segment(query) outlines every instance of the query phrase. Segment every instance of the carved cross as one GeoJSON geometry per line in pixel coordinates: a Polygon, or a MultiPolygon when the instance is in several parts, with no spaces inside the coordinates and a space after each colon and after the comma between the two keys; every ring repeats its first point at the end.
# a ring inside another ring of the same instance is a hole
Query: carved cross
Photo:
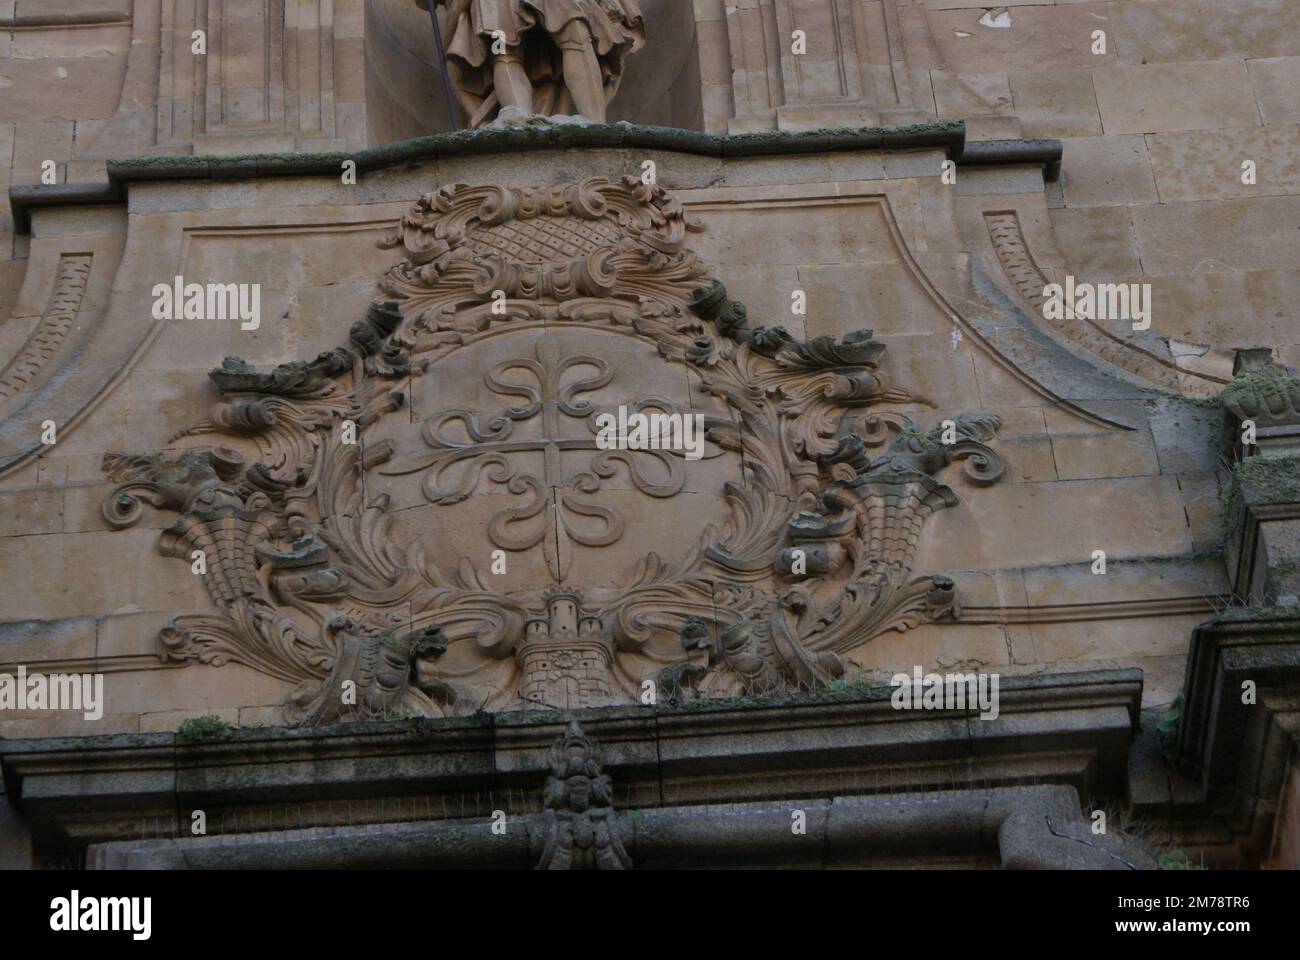
{"type": "MultiPolygon", "coordinates": [[[[617,509],[589,500],[623,463],[635,488],[654,498],[667,498],[679,493],[685,484],[681,450],[601,450],[596,443],[594,419],[598,412],[584,395],[611,383],[615,373],[606,359],[588,355],[561,356],[557,340],[544,336],[537,341],[533,358],[519,357],[498,364],[483,377],[491,392],[525,400],[504,410],[482,427],[478,412],[462,408],[443,410],[424,422],[421,433],[432,453],[382,468],[385,475],[404,475],[427,469],[421,485],[425,495],[434,504],[455,504],[471,496],[485,470],[490,480],[505,485],[512,494],[529,496],[525,504],[496,512],[487,525],[492,544],[509,551],[524,551],[544,542],[546,566],[557,583],[562,582],[572,563],[574,544],[599,548],[619,541],[626,523],[617,509]],[[591,451],[593,455],[584,469],[566,471],[562,454],[571,451],[591,451]],[[541,437],[515,438],[515,426],[541,416],[541,437]],[[541,453],[541,473],[521,471],[519,455],[541,453]],[[594,531],[575,524],[575,516],[597,519],[602,528],[594,531]],[[446,435],[453,423],[470,438],[466,442],[446,435]],[[585,368],[595,373],[565,382],[567,373],[585,368]],[[642,469],[656,461],[658,480],[642,469]],[[574,421],[583,421],[576,432],[569,425],[574,421]]],[[[672,410],[671,401],[648,397],[635,405],[672,410]]]]}

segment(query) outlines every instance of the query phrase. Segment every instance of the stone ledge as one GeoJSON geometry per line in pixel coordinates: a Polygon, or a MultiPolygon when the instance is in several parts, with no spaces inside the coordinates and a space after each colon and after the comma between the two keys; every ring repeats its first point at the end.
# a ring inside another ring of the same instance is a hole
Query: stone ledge
{"type": "Polygon", "coordinates": [[[99,0],[94,3],[81,3],[78,8],[71,11],[47,10],[28,12],[24,3],[23,9],[15,11],[11,8],[9,13],[0,15],[0,28],[25,28],[79,26],[106,24],[131,24],[133,19],[130,0],[99,0]]]}
{"type": "Polygon", "coordinates": [[[0,742],[0,766],[9,800],[26,818],[39,851],[70,856],[91,843],[138,838],[143,821],[188,831],[190,811],[204,809],[212,832],[229,811],[246,823],[280,824],[283,810],[317,807],[300,825],[334,821],[330,803],[358,803],[357,822],[382,821],[406,804],[443,805],[516,796],[523,809],[539,809],[549,750],[571,717],[598,743],[621,806],[654,807],[961,788],[982,784],[1039,782],[1067,784],[1084,795],[1120,793],[1141,697],[1141,671],[1131,669],[1001,678],[999,718],[981,722],[974,711],[897,711],[890,705],[890,688],[836,690],[675,707],[613,707],[572,712],[540,711],[306,728],[254,728],[235,731],[228,739],[195,743],[167,733],[0,742]]]}
{"type": "Polygon", "coordinates": [[[1297,569],[1296,524],[1300,519],[1300,455],[1263,453],[1251,456],[1233,467],[1225,492],[1222,513],[1225,542],[1225,560],[1234,594],[1248,603],[1258,604],[1300,592],[1300,573],[1297,569]]]}
{"type": "Polygon", "coordinates": [[[1176,744],[1183,773],[1199,779],[1208,786],[1222,786],[1242,782],[1243,737],[1251,723],[1247,706],[1241,703],[1240,683],[1252,679],[1258,689],[1300,690],[1300,607],[1268,608],[1232,608],[1194,631],[1189,651],[1184,691],[1184,705],[1176,744]]]}

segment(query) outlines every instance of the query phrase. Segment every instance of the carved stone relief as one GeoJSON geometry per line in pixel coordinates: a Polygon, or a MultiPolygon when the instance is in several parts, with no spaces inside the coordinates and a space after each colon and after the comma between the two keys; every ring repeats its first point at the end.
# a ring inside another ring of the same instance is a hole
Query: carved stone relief
{"type": "Polygon", "coordinates": [[[571,721],[566,731],[552,747],[549,755],[550,769],[543,791],[542,851],[535,868],[549,870],[590,869],[630,870],[633,864],[622,843],[616,823],[612,780],[602,769],[598,750],[576,721],[571,721]]]}
{"type": "Polygon", "coordinates": [[[93,255],[87,254],[65,254],[60,257],[53,293],[44,313],[19,352],[0,372],[0,399],[11,397],[26,387],[63,344],[77,317],[86,289],[93,255]]]}
{"type": "Polygon", "coordinates": [[[1158,356],[1135,344],[1120,331],[1112,331],[1098,321],[1086,318],[1054,320],[1046,320],[1043,308],[1046,301],[1043,291],[1050,282],[1032,255],[1016,211],[986,211],[984,218],[992,245],[1005,274],[1015,290],[1032,308],[1030,315],[1038,326],[1046,328],[1147,383],[1177,393],[1186,390],[1197,393],[1216,391],[1223,385],[1220,380],[1176,364],[1171,357],[1158,356]]]}
{"type": "Polygon", "coordinates": [[[988,444],[1001,425],[996,417],[963,412],[926,431],[889,405],[931,405],[888,380],[870,330],[800,342],[780,327],[755,326],[686,245],[694,225],[673,196],[639,181],[594,178],[556,188],[451,185],[420,197],[387,243],[406,254],[380,282],[384,293],[338,349],[263,373],[233,357],[209,374],[221,396],[208,418],[177,434],[182,454],[105,457],[105,469],[118,484],[103,508],[110,525],[130,526],[147,503],[177,515],[160,540],[163,553],[191,560],[202,550],[214,611],[178,616],[162,633],[164,658],[216,664],[235,661],[299,685],[287,709],[290,719],[312,723],[405,710],[441,715],[542,704],[565,708],[636,702],[651,680],[659,697],[719,697],[828,684],[853,671],[845,653],[884,632],[954,615],[959,603],[950,578],[911,570],[928,516],[959,502],[939,475],[958,462],[966,483],[994,484],[1005,466],[988,444]],[[619,408],[703,417],[704,441],[698,460],[673,449],[604,449],[596,440],[598,418],[619,408]]]}

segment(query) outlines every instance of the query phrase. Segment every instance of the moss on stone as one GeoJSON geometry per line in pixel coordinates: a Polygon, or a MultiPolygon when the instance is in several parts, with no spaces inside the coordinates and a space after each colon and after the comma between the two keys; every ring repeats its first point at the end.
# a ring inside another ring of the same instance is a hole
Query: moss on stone
{"type": "Polygon", "coordinates": [[[1235,376],[1219,395],[1219,399],[1224,402],[1258,394],[1262,397],[1273,395],[1281,397],[1300,387],[1300,379],[1276,364],[1269,364],[1235,376]]]}
{"type": "Polygon", "coordinates": [[[188,741],[197,742],[204,742],[227,739],[231,735],[235,728],[216,715],[205,715],[200,717],[187,719],[178,726],[176,733],[178,738],[188,741]]]}
{"type": "Polygon", "coordinates": [[[341,162],[352,159],[363,172],[451,156],[505,153],[542,149],[652,149],[718,157],[797,155],[811,152],[939,147],[960,148],[965,138],[964,122],[946,120],[888,127],[830,128],[798,132],[776,131],[724,136],[677,128],[620,123],[608,124],[525,124],[432,134],[352,152],[315,153],[298,151],[230,155],[148,156],[108,159],[109,180],[192,179],[303,175],[337,175],[341,162]]]}
{"type": "Polygon", "coordinates": [[[1159,409],[1158,404],[1162,403],[1177,411],[1180,407],[1190,415],[1210,415],[1209,412],[1219,410],[1222,405],[1222,393],[1207,396],[1187,396],[1164,387],[1144,387],[1142,391],[1145,404],[1151,409],[1159,409]]]}
{"type": "Polygon", "coordinates": [[[1253,505],[1271,503],[1300,503],[1300,455],[1257,455],[1246,459],[1235,465],[1231,475],[1221,494],[1220,522],[1226,538],[1235,533],[1246,508],[1253,505]]]}
{"type": "Polygon", "coordinates": [[[1235,532],[1237,520],[1239,503],[1239,492],[1235,470],[1221,490],[1221,503],[1219,519],[1221,528],[1226,539],[1235,532]]]}
{"type": "Polygon", "coordinates": [[[1183,690],[1180,690],[1158,722],[1156,728],[1164,753],[1168,756],[1176,741],[1181,723],[1184,706],[1183,690]]]}
{"type": "Polygon", "coordinates": [[[1160,870],[1205,870],[1204,865],[1193,863],[1189,858],[1185,851],[1176,848],[1161,852],[1157,858],[1157,862],[1160,870]]]}
{"type": "Polygon", "coordinates": [[[1234,468],[1234,477],[1238,479],[1241,492],[1247,503],[1273,503],[1300,502],[1300,455],[1273,455],[1263,454],[1246,458],[1234,468]]]}
{"type": "MultiPolygon", "coordinates": [[[[1300,621],[1300,604],[1292,605],[1279,605],[1274,604],[1265,606],[1236,606],[1228,607],[1216,616],[1212,622],[1217,623],[1244,623],[1259,624],[1300,621]]],[[[1300,638],[1300,629],[1294,635],[1300,638]]]]}
{"type": "Polygon", "coordinates": [[[156,156],[150,155],[137,156],[111,159],[110,163],[117,167],[128,168],[145,168],[164,163],[175,168],[199,168],[206,167],[209,157],[205,155],[156,156]]]}
{"type": "Polygon", "coordinates": [[[905,437],[916,441],[925,450],[936,449],[942,446],[941,435],[941,428],[929,431],[924,431],[919,428],[908,426],[900,429],[900,437],[905,437]]]}
{"type": "Polygon", "coordinates": [[[697,697],[675,704],[659,704],[658,709],[695,711],[706,710],[726,710],[822,703],[838,703],[875,700],[887,697],[890,685],[887,681],[865,680],[841,680],[812,691],[777,691],[732,697],[697,697]]]}
{"type": "Polygon", "coordinates": [[[1210,410],[1216,410],[1222,408],[1222,394],[1215,394],[1217,395],[1198,397],[1179,397],[1184,402],[1193,406],[1210,410]]]}

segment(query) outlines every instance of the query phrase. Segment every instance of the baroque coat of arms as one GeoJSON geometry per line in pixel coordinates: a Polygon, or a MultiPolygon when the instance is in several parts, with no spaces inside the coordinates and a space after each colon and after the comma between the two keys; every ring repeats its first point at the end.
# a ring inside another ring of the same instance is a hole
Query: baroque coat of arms
{"type": "Polygon", "coordinates": [[[884,632],[956,615],[959,600],[949,577],[913,574],[913,559],[928,516],[959,501],[938,475],[956,461],[969,484],[993,484],[1005,468],[988,443],[1000,426],[997,417],[962,413],[927,431],[891,407],[932,404],[887,380],[871,330],[799,341],[779,326],[755,326],[686,242],[696,226],[671,194],[636,179],[594,179],[550,188],[449,185],[419,198],[387,242],[405,255],[381,280],[382,295],[331,352],[261,372],[233,357],[209,374],[221,396],[207,418],[176,435],[180,453],[105,456],[105,469],[116,484],[103,513],[117,529],[138,521],[145,503],[177,515],[160,539],[163,553],[186,558],[202,550],[213,610],[177,616],[161,633],[163,657],[214,664],[237,662],[298,685],[285,709],[290,721],[313,723],[406,711],[435,716],[543,705],[568,708],[669,699],[729,696],[834,683],[854,670],[846,654],[884,632]],[[680,450],[613,448],[597,442],[598,419],[619,410],[701,418],[703,455],[689,459],[680,450]]]}

